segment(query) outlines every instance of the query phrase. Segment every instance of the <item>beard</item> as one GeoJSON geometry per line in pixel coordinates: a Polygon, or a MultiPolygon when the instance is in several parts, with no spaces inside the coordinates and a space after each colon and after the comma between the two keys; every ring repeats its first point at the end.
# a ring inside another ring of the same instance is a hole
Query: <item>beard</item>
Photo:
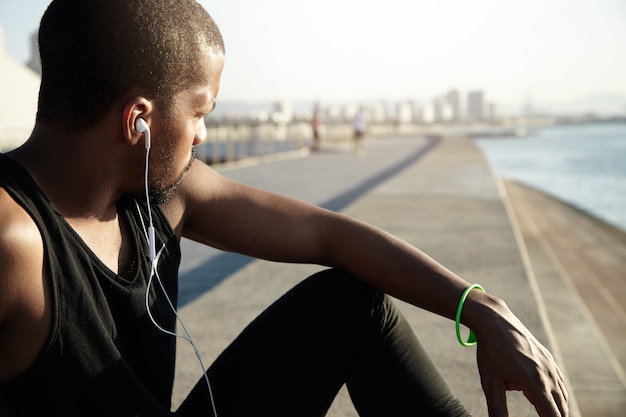
{"type": "Polygon", "coordinates": [[[158,184],[150,185],[148,189],[151,203],[158,205],[163,204],[171,200],[174,195],[177,188],[181,183],[191,167],[196,156],[196,149],[192,148],[191,156],[187,164],[177,179],[172,184],[158,184]]]}

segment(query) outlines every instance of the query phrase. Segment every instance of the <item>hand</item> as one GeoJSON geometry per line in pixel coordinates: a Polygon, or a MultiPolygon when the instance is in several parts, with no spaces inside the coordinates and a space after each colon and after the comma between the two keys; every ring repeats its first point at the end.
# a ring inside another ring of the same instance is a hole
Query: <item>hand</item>
{"type": "Polygon", "coordinates": [[[507,309],[488,334],[478,335],[477,358],[482,387],[486,397],[489,417],[508,417],[506,390],[522,391],[541,417],[565,417],[569,416],[567,401],[568,397],[563,375],[550,352],[542,345],[537,340],[523,324],[507,309]]]}

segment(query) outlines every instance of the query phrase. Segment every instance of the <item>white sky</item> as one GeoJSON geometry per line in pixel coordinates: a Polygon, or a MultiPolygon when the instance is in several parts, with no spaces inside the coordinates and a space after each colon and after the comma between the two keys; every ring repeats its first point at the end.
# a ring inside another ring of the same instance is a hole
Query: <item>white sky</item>
{"type": "MultiPolygon", "coordinates": [[[[287,0],[201,0],[220,27],[226,41],[227,59],[220,94],[221,100],[271,100],[282,99],[336,101],[383,99],[430,99],[455,87],[463,93],[473,89],[484,89],[488,99],[503,102],[523,102],[529,92],[534,100],[565,101],[596,94],[626,93],[626,0],[377,0],[321,0],[309,1],[287,0]]],[[[30,35],[35,32],[48,0],[0,0],[0,24],[4,29],[5,44],[9,54],[22,62],[30,56],[30,35]]]]}

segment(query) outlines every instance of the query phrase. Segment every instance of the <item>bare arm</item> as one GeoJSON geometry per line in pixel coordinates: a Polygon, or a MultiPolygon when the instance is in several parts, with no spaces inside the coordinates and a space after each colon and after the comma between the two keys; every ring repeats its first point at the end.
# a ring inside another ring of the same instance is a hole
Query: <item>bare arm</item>
{"type": "Polygon", "coordinates": [[[415,305],[446,317],[453,318],[460,295],[469,284],[413,246],[379,229],[337,213],[295,200],[240,184],[226,179],[198,161],[188,174],[181,191],[186,198],[178,209],[182,214],[173,222],[179,234],[208,245],[265,259],[288,262],[313,263],[342,268],[377,288],[415,305]]]}
{"type": "MultiPolygon", "coordinates": [[[[196,163],[184,183],[178,204],[182,213],[175,224],[180,233],[199,242],[261,258],[279,261],[314,263],[343,268],[372,286],[414,305],[449,318],[453,318],[461,294],[469,283],[409,244],[383,231],[342,215],[287,198],[232,182],[218,175],[201,163],[196,163]]],[[[491,416],[506,416],[506,402],[504,394],[506,390],[522,390],[536,408],[540,416],[567,416],[566,394],[561,374],[549,352],[543,347],[511,312],[503,301],[487,293],[472,291],[466,302],[462,322],[474,330],[479,340],[478,358],[481,377],[491,416]]]]}
{"type": "Polygon", "coordinates": [[[43,244],[38,229],[27,214],[12,201],[4,191],[0,189],[0,382],[8,381],[23,372],[33,363],[45,341],[50,329],[51,317],[50,310],[46,302],[46,288],[43,275],[43,244]]]}

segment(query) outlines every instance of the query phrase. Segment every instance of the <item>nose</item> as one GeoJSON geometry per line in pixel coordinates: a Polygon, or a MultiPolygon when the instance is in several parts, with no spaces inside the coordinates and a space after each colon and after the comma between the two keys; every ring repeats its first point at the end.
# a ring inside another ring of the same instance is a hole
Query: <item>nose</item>
{"type": "Polygon", "coordinates": [[[207,131],[205,123],[204,118],[201,118],[199,122],[198,127],[195,133],[193,146],[198,145],[206,141],[207,137],[207,131]]]}

